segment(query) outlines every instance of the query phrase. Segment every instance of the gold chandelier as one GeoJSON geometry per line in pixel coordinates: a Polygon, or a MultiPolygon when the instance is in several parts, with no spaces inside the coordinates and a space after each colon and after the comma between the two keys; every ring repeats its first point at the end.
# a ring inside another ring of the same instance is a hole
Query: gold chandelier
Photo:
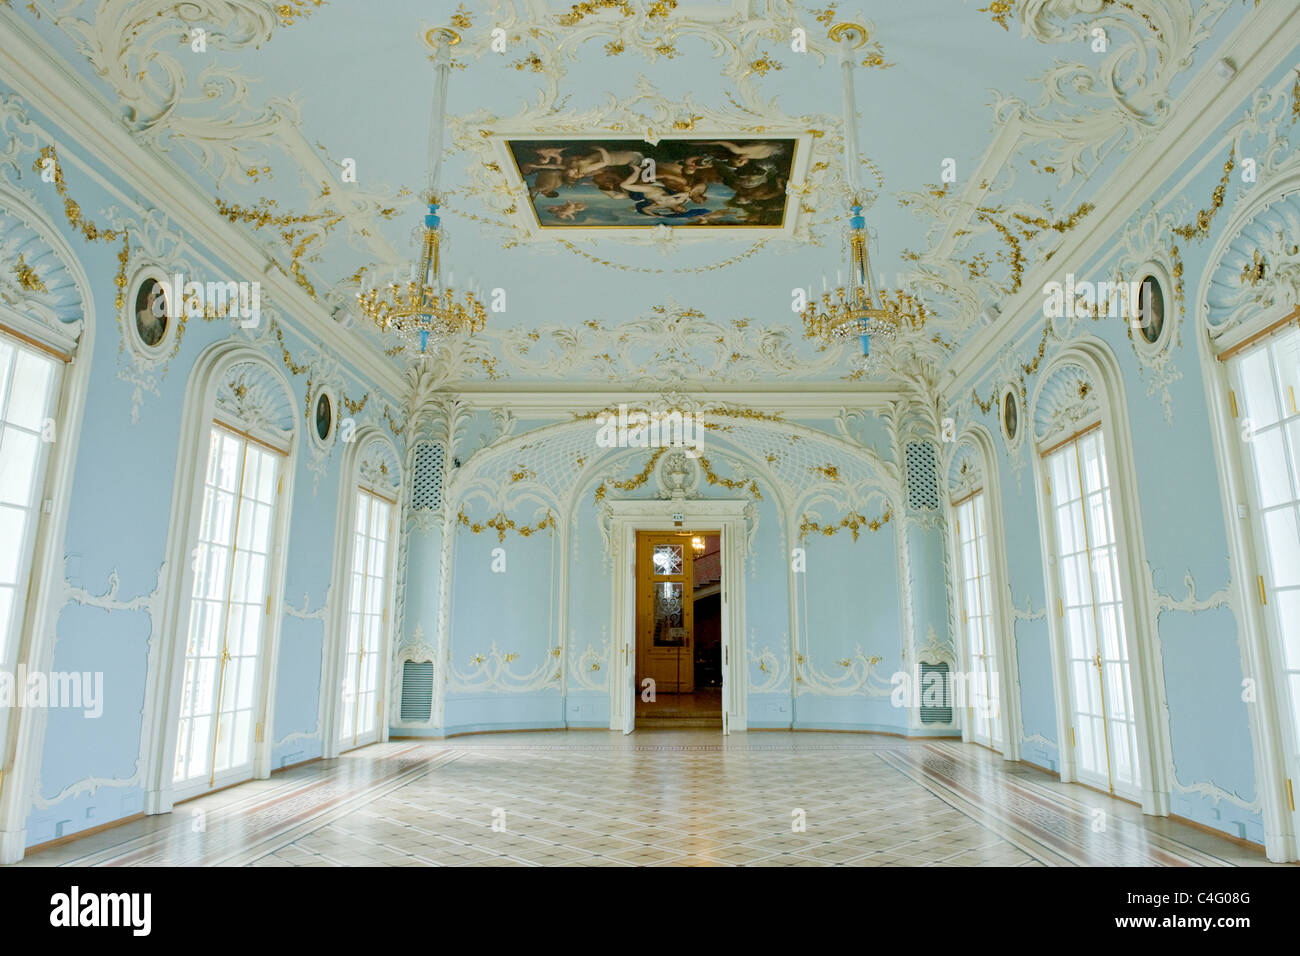
{"type": "Polygon", "coordinates": [[[431,337],[436,340],[464,333],[471,334],[481,331],[486,323],[486,309],[472,288],[461,298],[452,288],[443,285],[440,274],[440,237],[436,202],[431,199],[425,221],[421,256],[418,268],[407,283],[389,282],[381,294],[380,288],[363,288],[357,295],[358,305],[364,315],[383,331],[396,333],[404,343],[424,352],[431,337]]]}
{"type": "MultiPolygon", "coordinates": [[[[866,228],[862,200],[855,195],[851,203],[849,284],[822,293],[820,300],[810,294],[802,315],[805,336],[826,343],[842,342],[857,337],[861,342],[862,354],[855,364],[861,371],[874,371],[882,364],[886,350],[902,330],[921,328],[928,314],[920,301],[900,290],[891,294],[874,290],[868,257],[866,228]]],[[[853,72],[855,58],[852,52],[868,41],[867,31],[858,24],[842,23],[832,28],[831,35],[840,45],[846,173],[846,181],[853,190],[858,184],[858,160],[853,72]]]]}
{"type": "Polygon", "coordinates": [[[420,260],[412,269],[409,281],[400,284],[396,278],[382,287],[365,285],[355,294],[360,312],[384,333],[397,334],[401,347],[424,353],[431,339],[437,341],[464,334],[473,334],[482,330],[486,322],[486,309],[473,286],[462,295],[442,280],[440,251],[442,240],[436,193],[442,158],[442,146],[447,84],[450,71],[450,48],[462,41],[460,35],[449,27],[429,31],[427,39],[435,48],[434,61],[437,75],[429,146],[430,162],[427,197],[428,209],[424,219],[420,260]]]}

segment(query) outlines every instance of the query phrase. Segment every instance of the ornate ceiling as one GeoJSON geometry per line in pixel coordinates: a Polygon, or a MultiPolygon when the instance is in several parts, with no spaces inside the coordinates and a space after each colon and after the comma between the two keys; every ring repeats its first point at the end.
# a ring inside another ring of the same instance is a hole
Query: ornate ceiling
{"type": "Polygon", "coordinates": [[[791,292],[832,282],[843,267],[846,206],[835,23],[863,23],[870,39],[856,51],[859,136],[874,267],[886,286],[903,285],[922,296],[934,317],[912,349],[940,367],[978,327],[987,308],[1021,291],[1027,264],[1037,262],[1108,198],[1098,189],[1121,161],[1169,120],[1171,101],[1253,6],[1248,0],[924,0],[814,4],[767,0],[725,2],[488,0],[460,5],[399,0],[370,4],[330,0],[37,0],[4,14],[23,19],[112,110],[137,141],[184,172],[213,206],[261,243],[267,255],[329,314],[368,335],[347,313],[360,277],[405,274],[417,251],[433,80],[431,30],[449,25],[457,31],[441,194],[447,271],[504,293],[505,311],[490,315],[487,335],[438,356],[443,382],[458,387],[561,384],[750,387],[777,380],[830,388],[849,381],[852,346],[823,349],[803,340],[791,292]],[[658,227],[611,231],[540,229],[506,141],[603,135],[610,139],[790,137],[798,141],[782,229],[658,227]]]}

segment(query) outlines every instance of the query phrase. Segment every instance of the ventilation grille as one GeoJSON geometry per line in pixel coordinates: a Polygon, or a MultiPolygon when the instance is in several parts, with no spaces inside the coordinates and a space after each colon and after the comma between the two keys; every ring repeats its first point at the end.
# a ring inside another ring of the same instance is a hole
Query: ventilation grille
{"type": "Polygon", "coordinates": [[[937,510],[939,502],[939,496],[934,447],[929,442],[908,442],[905,448],[909,507],[914,510],[937,510]]]}
{"type": "Polygon", "coordinates": [[[934,664],[921,662],[920,667],[921,676],[920,691],[921,695],[920,720],[922,724],[951,724],[953,719],[950,673],[949,665],[945,662],[934,664]]]}
{"type": "Polygon", "coordinates": [[[427,722],[431,716],[433,684],[433,662],[405,661],[403,667],[400,717],[403,722],[427,722]]]}
{"type": "Polygon", "coordinates": [[[411,504],[412,510],[439,510],[442,505],[441,497],[445,451],[440,443],[425,442],[416,446],[415,452],[411,504]]]}

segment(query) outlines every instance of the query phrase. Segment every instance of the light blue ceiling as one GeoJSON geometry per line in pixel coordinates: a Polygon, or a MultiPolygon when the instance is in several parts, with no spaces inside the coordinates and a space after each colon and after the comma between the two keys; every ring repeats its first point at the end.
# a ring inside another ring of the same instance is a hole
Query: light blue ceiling
{"type": "MultiPolygon", "coordinates": [[[[470,17],[452,74],[447,110],[454,116],[509,117],[543,98],[549,81],[558,82],[559,110],[579,112],[631,100],[643,76],[665,101],[723,109],[743,97],[712,37],[675,40],[674,55],[648,59],[634,48],[610,56],[600,35],[572,46],[561,76],[532,70],[525,57],[551,48],[523,33],[505,54],[481,51],[486,31],[512,17],[546,23],[551,38],[580,38],[582,29],[555,22],[572,4],[522,0],[458,4],[395,0],[373,3],[297,0],[306,9],[286,24],[270,2],[193,3],[181,22],[174,5],[147,0],[67,2],[30,23],[81,76],[124,112],[124,124],[137,128],[173,98],[168,117],[138,136],[187,172],[214,201],[286,214],[347,212],[300,255],[302,272],[321,301],[351,302],[346,278],[369,263],[384,272],[416,255],[434,73],[424,35],[459,14],[470,17]],[[324,166],[306,168],[274,128],[274,116],[286,115],[324,166]],[[321,181],[345,157],[357,160],[358,184],[321,181]],[[208,52],[196,54],[180,41],[183,33],[199,25],[209,30],[208,52]],[[136,88],[130,76],[155,84],[153,90],[136,88]]],[[[898,201],[938,183],[943,159],[955,159],[960,192],[998,132],[993,103],[1004,98],[1039,105],[1044,89],[1038,78],[1062,61],[1101,62],[1083,35],[1088,16],[1065,17],[1053,24],[1084,37],[1048,44],[996,23],[986,0],[880,0],[839,5],[821,21],[824,6],[754,0],[734,6],[794,17],[830,57],[793,53],[785,36],[756,46],[781,68],[748,77],[759,100],[790,116],[824,114],[833,126],[840,116],[839,73],[826,29],[830,21],[867,23],[887,67],[858,68],[856,80],[863,182],[876,195],[868,214],[874,266],[888,286],[910,268],[905,252],[924,253],[943,231],[943,223],[898,201]]],[[[502,216],[465,188],[480,156],[450,141],[442,186],[448,248],[445,268],[508,292],[509,311],[490,320],[495,327],[619,325],[670,299],[719,323],[745,317],[764,327],[788,325],[797,339],[799,318],[790,309],[792,287],[813,286],[843,266],[843,193],[819,197],[809,243],[774,243],[724,268],[690,272],[740,256],[754,245],[754,237],[724,235],[665,251],[629,243],[615,235],[565,248],[483,227],[502,216]]],[[[1054,143],[1024,143],[1000,174],[997,204],[1049,210],[1062,217],[1093,195],[1124,153],[1121,127],[1099,155],[1085,154],[1074,177],[1051,168],[1054,143]]],[[[1174,72],[1170,97],[1222,42],[1248,6],[1205,0],[1190,8],[1214,9],[1186,67],[1174,72]]],[[[982,226],[955,257],[985,253],[996,281],[1005,286],[1008,265],[996,231],[982,226]]],[[[302,235],[247,226],[286,267],[302,235]]],[[[965,333],[940,290],[922,290],[953,340],[965,333]]],[[[668,16],[688,17],[733,6],[681,2],[668,16]]],[[[648,33],[658,29],[639,0],[629,2],[648,33]]],[[[621,18],[619,10],[584,17],[583,27],[621,18]]],[[[1117,30],[1112,42],[1130,42],[1117,30]]]]}

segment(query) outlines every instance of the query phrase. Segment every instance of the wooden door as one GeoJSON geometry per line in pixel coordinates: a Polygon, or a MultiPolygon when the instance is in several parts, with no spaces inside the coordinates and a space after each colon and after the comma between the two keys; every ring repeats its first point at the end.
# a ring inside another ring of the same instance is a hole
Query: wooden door
{"type": "Polygon", "coordinates": [[[693,557],[690,533],[660,532],[640,532],[638,536],[637,564],[637,688],[639,693],[646,678],[653,679],[656,693],[689,693],[694,690],[693,557]]]}

